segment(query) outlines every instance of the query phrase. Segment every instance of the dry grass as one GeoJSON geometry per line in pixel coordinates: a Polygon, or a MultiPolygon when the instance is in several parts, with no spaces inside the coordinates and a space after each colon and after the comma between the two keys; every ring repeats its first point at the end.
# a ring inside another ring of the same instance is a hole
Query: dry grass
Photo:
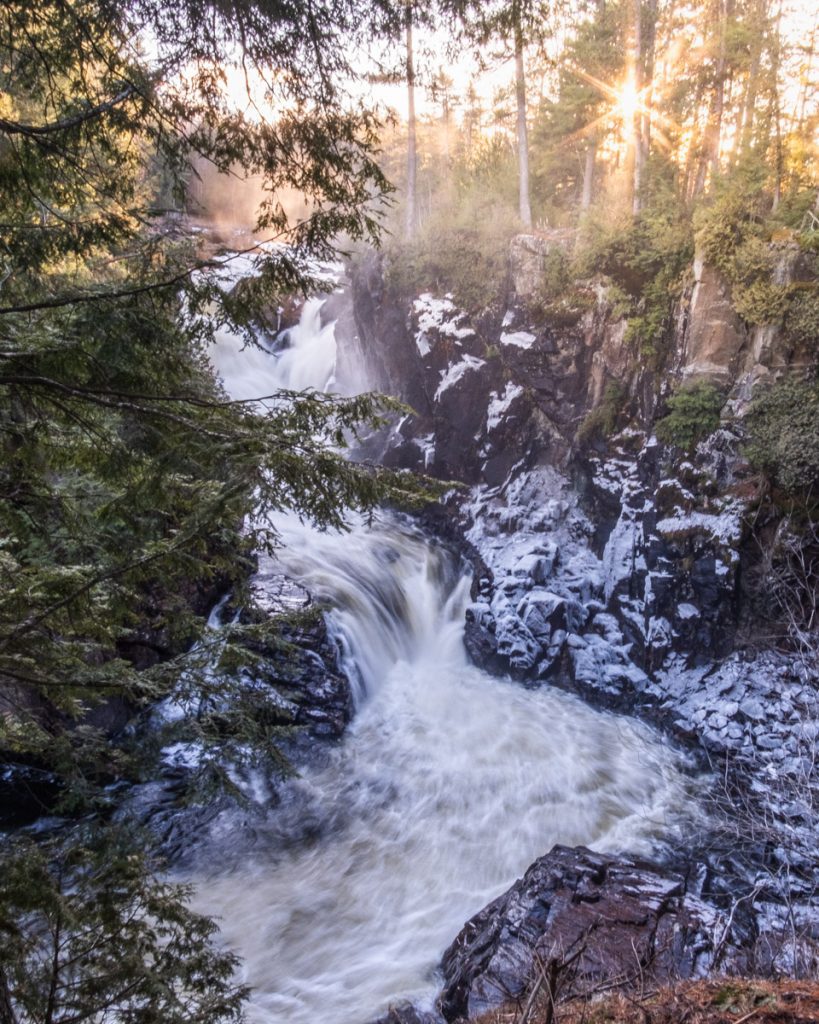
{"type": "MultiPolygon", "coordinates": [[[[819,983],[794,981],[749,981],[737,979],[718,980],[681,983],[650,992],[641,997],[618,994],[590,1000],[573,1000],[556,1005],[551,1024],[746,1024],[819,1024],[819,983]]],[[[522,1010],[513,1006],[482,1015],[475,1024],[521,1024],[522,1010]]],[[[527,1024],[546,1024],[550,1017],[548,995],[544,995],[529,1015],[527,1024]]]]}

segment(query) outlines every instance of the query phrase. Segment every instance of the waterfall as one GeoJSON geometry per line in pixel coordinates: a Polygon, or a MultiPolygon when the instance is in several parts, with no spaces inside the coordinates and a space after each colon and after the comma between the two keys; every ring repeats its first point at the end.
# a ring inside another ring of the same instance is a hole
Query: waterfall
{"type": "Polygon", "coordinates": [[[312,297],[305,302],[299,323],[282,333],[275,347],[245,345],[243,339],[225,329],[218,332],[216,343],[210,353],[211,361],[225,384],[232,398],[246,400],[265,397],[279,389],[302,390],[309,388],[325,391],[333,389],[336,355],[336,345],[333,321],[322,326],[321,311],[324,300],[312,297]]]}
{"type": "MultiPolygon", "coordinates": [[[[261,558],[257,586],[281,567],[329,605],[328,623],[356,692],[357,713],[343,740],[322,763],[287,785],[306,822],[300,841],[284,846],[261,828],[253,849],[196,871],[196,907],[218,918],[225,941],[243,957],[245,980],[253,987],[248,1017],[259,1024],[363,1024],[399,998],[430,1001],[436,989],[435,963],[468,918],[506,888],[555,843],[588,845],[598,850],[648,853],[680,825],[691,802],[690,785],[674,752],[647,726],[594,709],[552,688],[533,690],[490,676],[468,662],[461,637],[470,578],[458,561],[401,518],[385,515],[372,526],[359,521],[345,534],[320,532],[290,516],[276,519],[284,547],[276,564],[261,558]]],[[[253,372],[245,374],[238,359],[214,360],[231,392],[248,387],[250,376],[269,393],[282,371],[280,362],[269,354],[265,380],[252,353],[253,372]]],[[[292,352],[315,352],[305,333],[292,352]]],[[[326,331],[311,310],[313,332],[326,331]]]]}

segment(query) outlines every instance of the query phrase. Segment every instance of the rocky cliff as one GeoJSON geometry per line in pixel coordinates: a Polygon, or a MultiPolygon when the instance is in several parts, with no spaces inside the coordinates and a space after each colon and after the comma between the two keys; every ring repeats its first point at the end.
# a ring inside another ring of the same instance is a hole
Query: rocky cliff
{"type": "MultiPolygon", "coordinates": [[[[465,640],[473,660],[495,671],[510,673],[529,686],[558,685],[589,701],[649,719],[714,771],[709,800],[713,818],[701,847],[685,857],[693,895],[721,915],[725,942],[744,948],[743,969],[790,969],[815,956],[819,919],[810,898],[819,879],[813,860],[819,821],[813,810],[819,790],[813,767],[819,723],[819,694],[812,664],[767,642],[750,598],[759,561],[759,485],[743,454],[741,416],[756,381],[806,359],[777,325],[747,328],[732,307],[729,286],[699,260],[664,340],[665,363],[644,363],[613,308],[604,280],[584,283],[591,301],[546,317],[532,312],[533,283],[550,247],[567,241],[524,237],[512,244],[510,292],[505,307],[471,317],[447,295],[396,296],[385,286],[377,255],[366,257],[353,275],[352,304],[340,322],[340,347],[366,359],[373,385],[403,398],[414,409],[376,441],[384,461],[468,485],[449,496],[448,508],[476,570],[465,640]],[[688,452],[659,443],[652,427],[673,380],[716,380],[727,397],[719,428],[688,452]],[[611,436],[578,443],[578,429],[602,404],[612,382],[620,389],[622,414],[611,436]]],[[[501,936],[503,962],[516,960],[503,918],[516,898],[512,892],[482,913],[445,956],[441,1008],[448,1020],[502,1003],[498,979],[489,982],[475,965],[475,935],[501,936]]],[[[775,267],[782,280],[798,281],[808,273],[794,246],[783,246],[775,267]]],[[[523,999],[531,979],[532,956],[528,953],[502,980],[523,999]]],[[[547,914],[534,946],[559,938],[547,914]]],[[[708,970],[682,943],[678,960],[708,970]]],[[[610,898],[623,909],[630,899],[622,889],[610,898]]],[[[481,963],[492,954],[481,938],[481,963]]]]}

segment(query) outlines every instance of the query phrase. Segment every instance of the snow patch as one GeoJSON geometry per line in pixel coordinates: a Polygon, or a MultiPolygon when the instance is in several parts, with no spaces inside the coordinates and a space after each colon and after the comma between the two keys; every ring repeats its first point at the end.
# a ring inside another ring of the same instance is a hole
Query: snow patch
{"type": "Polygon", "coordinates": [[[471,337],[474,333],[472,328],[460,325],[467,315],[455,305],[450,296],[439,298],[424,292],[413,304],[418,330],[415,339],[416,346],[423,359],[432,351],[433,344],[428,337],[429,332],[436,332],[440,335],[451,337],[457,340],[471,337]]]}
{"type": "Polygon", "coordinates": [[[512,403],[525,392],[521,386],[508,382],[503,393],[493,392],[487,411],[486,428],[487,432],[491,432],[500,424],[512,403]]]}
{"type": "Polygon", "coordinates": [[[467,372],[474,371],[485,365],[485,361],[473,356],[465,355],[461,361],[451,364],[443,375],[439,386],[434,395],[434,401],[439,401],[442,394],[458,382],[467,372]]]}
{"type": "Polygon", "coordinates": [[[525,331],[518,331],[516,332],[503,332],[500,337],[500,342],[504,345],[518,347],[524,349],[529,349],[537,339],[535,335],[525,331]]]}

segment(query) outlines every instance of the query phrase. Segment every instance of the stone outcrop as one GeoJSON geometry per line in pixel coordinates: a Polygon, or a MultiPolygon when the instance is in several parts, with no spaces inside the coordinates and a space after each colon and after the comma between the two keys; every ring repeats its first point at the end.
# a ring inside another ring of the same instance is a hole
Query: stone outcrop
{"type": "MultiPolygon", "coordinates": [[[[781,321],[751,326],[745,325],[734,309],[730,283],[721,272],[698,257],[693,263],[694,283],[683,306],[684,314],[676,328],[674,368],[686,378],[707,378],[740,391],[767,373],[780,371],[795,363],[810,362],[812,357],[790,341],[781,321]]],[[[816,285],[816,268],[809,255],[796,242],[770,244],[771,283],[776,286],[816,285]]]]}
{"type": "Polygon", "coordinates": [[[525,301],[536,296],[541,286],[545,264],[549,254],[555,250],[570,250],[574,244],[577,232],[571,229],[545,231],[538,234],[520,234],[513,237],[510,244],[510,261],[512,281],[515,294],[519,300],[525,301]]]}
{"type": "MultiPolygon", "coordinates": [[[[325,619],[306,589],[283,573],[276,562],[267,562],[252,580],[256,598],[251,612],[241,611],[242,624],[260,624],[273,615],[280,619],[275,639],[268,642],[249,635],[236,641],[254,655],[253,690],[262,695],[265,724],[280,731],[273,759],[260,758],[250,764],[232,760],[229,754],[220,755],[219,768],[229,776],[232,788],[221,788],[215,793],[202,786],[203,750],[194,742],[171,743],[160,751],[160,767],[152,781],[133,787],[124,801],[125,812],[151,831],[162,854],[177,865],[194,863],[203,848],[210,857],[223,840],[235,848],[243,843],[253,846],[258,829],[278,830],[283,844],[311,830],[310,815],[299,792],[286,784],[283,757],[294,767],[316,761],[331,742],[339,739],[353,715],[353,699],[349,678],[338,667],[338,652],[328,635],[325,619]]],[[[164,714],[161,705],[153,728],[162,726],[164,714]]],[[[227,698],[236,701],[234,692],[227,698]]]]}
{"type": "Polygon", "coordinates": [[[470,1019],[508,1003],[522,1005],[537,984],[546,984],[561,998],[594,993],[599,990],[662,983],[673,979],[698,977],[713,969],[729,970],[742,964],[728,922],[691,891],[685,877],[625,858],[612,858],[580,848],[557,847],[532,865],[521,880],[471,919],[443,956],[444,983],[438,1005],[447,1021],[470,1019]]]}
{"type": "Polygon", "coordinates": [[[690,302],[688,327],[684,337],[683,372],[687,377],[712,377],[728,383],[735,376],[739,368],[740,355],[747,341],[747,332],[732,306],[729,284],[716,268],[710,266],[697,259],[694,263],[694,284],[690,302]]]}

